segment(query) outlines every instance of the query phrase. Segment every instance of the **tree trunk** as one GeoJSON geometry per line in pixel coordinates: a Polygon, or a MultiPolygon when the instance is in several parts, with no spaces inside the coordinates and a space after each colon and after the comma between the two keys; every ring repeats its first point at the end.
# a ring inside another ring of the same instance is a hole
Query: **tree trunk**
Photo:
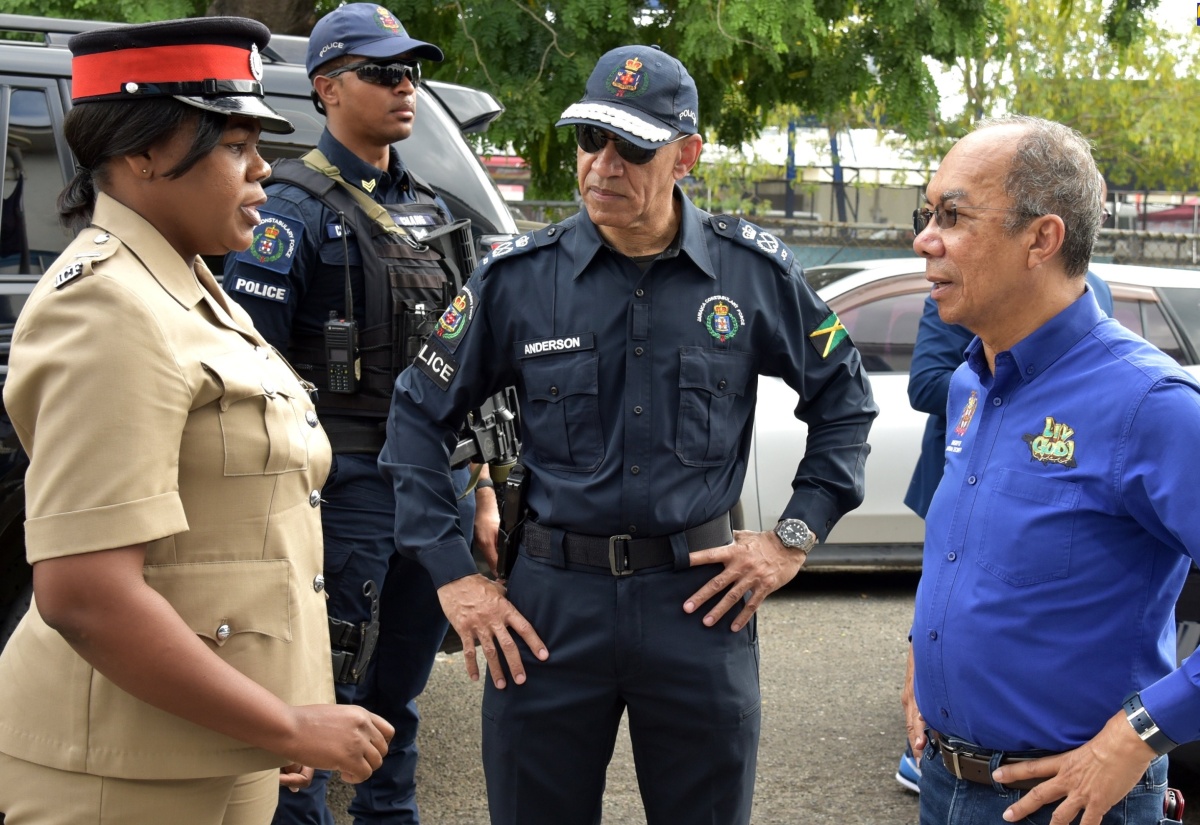
{"type": "Polygon", "coordinates": [[[308,36],[316,22],[315,9],[313,0],[211,0],[206,12],[207,16],[238,16],[254,19],[263,23],[275,34],[286,34],[308,36]]]}

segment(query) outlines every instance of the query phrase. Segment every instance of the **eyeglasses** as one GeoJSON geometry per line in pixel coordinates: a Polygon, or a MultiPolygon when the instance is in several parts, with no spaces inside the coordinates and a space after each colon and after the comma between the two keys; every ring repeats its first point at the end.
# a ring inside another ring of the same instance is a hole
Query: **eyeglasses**
{"type": "MultiPolygon", "coordinates": [[[[576,124],[577,145],[586,153],[593,154],[602,151],[607,144],[611,142],[617,153],[624,161],[637,165],[644,165],[652,160],[660,147],[645,149],[595,126],[584,124],[576,124]]],[[[680,134],[662,146],[670,145],[685,138],[687,134],[680,134]]]]}
{"type": "Polygon", "coordinates": [[[390,88],[394,88],[406,79],[410,81],[414,89],[420,85],[422,77],[420,63],[399,61],[387,63],[365,61],[344,66],[326,74],[325,77],[332,78],[351,71],[355,72],[359,79],[365,82],[390,88]]]}
{"type": "Polygon", "coordinates": [[[918,235],[927,227],[932,218],[940,229],[950,229],[956,225],[958,209],[1020,212],[1020,209],[973,206],[966,206],[962,207],[952,206],[946,207],[936,206],[933,210],[925,209],[918,209],[913,211],[913,225],[914,233],[918,235]]]}
{"type": "Polygon", "coordinates": [[[1111,217],[1111,213],[1107,209],[1101,212],[1101,226],[1107,225],[1111,217]]]}

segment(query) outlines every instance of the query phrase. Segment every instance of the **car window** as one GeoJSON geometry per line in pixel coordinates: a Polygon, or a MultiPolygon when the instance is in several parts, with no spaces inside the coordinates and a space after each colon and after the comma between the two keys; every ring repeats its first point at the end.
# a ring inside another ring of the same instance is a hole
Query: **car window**
{"type": "Polygon", "coordinates": [[[908,372],[911,366],[914,348],[926,291],[887,297],[837,312],[839,317],[861,354],[867,372],[908,372]]]}
{"type": "MultiPolygon", "coordinates": [[[[1182,346],[1178,340],[1159,303],[1150,301],[1114,299],[1114,318],[1124,326],[1144,338],[1181,364],[1187,364],[1189,361],[1182,346]]],[[[1200,323],[1200,317],[1192,317],[1192,323],[1200,323]]],[[[1187,292],[1196,293],[1196,290],[1181,290],[1187,292]]]]}
{"type": "Polygon", "coordinates": [[[805,268],[804,275],[807,282],[812,289],[816,291],[842,278],[862,272],[862,268],[857,268],[840,266],[824,267],[815,267],[805,268]]]}
{"type": "MultiPolygon", "coordinates": [[[[0,130],[5,139],[3,193],[0,215],[0,273],[43,273],[69,241],[70,235],[59,225],[56,200],[64,184],[57,148],[47,89],[20,88],[6,85],[0,80],[0,130]]],[[[0,295],[0,323],[10,323],[19,307],[11,307],[9,298],[0,295]]]]}
{"type": "Polygon", "coordinates": [[[1187,364],[1194,363],[1200,349],[1200,288],[1161,288],[1159,293],[1188,339],[1185,351],[1189,351],[1186,359],[1180,362],[1187,364]]]}

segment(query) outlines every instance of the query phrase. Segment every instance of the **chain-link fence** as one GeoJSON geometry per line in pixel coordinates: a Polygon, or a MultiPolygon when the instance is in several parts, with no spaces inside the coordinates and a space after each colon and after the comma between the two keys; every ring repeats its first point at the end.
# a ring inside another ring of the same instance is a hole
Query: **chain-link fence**
{"type": "MultiPolygon", "coordinates": [[[[911,226],[857,223],[847,224],[782,218],[774,216],[747,216],[749,220],[774,234],[790,246],[805,267],[875,258],[907,257],[913,255],[911,226]]],[[[1096,243],[1093,256],[1095,261],[1175,268],[1200,269],[1200,235],[1187,233],[1169,233],[1139,230],[1103,229],[1096,243]]],[[[511,204],[515,214],[532,223],[556,222],[578,211],[580,204],[570,201],[524,201],[511,204]]]]}

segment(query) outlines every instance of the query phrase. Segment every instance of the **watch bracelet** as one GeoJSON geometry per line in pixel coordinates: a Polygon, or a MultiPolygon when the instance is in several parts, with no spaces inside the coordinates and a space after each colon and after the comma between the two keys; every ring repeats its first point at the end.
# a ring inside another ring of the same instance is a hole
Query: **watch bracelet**
{"type": "Polygon", "coordinates": [[[1134,692],[1127,697],[1123,704],[1123,710],[1129,723],[1137,735],[1145,742],[1159,755],[1164,755],[1179,745],[1171,739],[1159,728],[1143,704],[1139,692],[1134,692]]]}

